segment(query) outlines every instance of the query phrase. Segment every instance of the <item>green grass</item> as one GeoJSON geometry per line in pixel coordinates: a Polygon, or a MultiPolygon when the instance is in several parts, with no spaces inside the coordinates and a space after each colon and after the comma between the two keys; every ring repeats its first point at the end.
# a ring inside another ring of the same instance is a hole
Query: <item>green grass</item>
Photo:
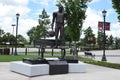
{"type": "MultiPolygon", "coordinates": [[[[27,53],[27,55],[25,55],[25,53],[19,53],[19,55],[15,56],[14,55],[0,55],[0,62],[11,62],[11,61],[21,61],[23,58],[37,58],[42,56],[38,56],[38,53],[37,52],[29,52],[29,53],[27,53]]],[[[48,52],[44,54],[44,57],[58,57],[58,56],[51,56],[51,53],[50,52],[48,52]],[[49,54],[48,56],[47,54],[49,54]],[[47,56],[46,56],[47,55],[47,56]]],[[[54,53],[54,55],[56,54],[61,54],[57,52],[54,53]]]]}
{"type": "Polygon", "coordinates": [[[120,69],[120,64],[115,63],[111,63],[102,61],[96,61],[91,59],[80,57],[78,59],[83,62],[86,63],[96,65],[107,67],[118,69],[120,69]]]}
{"type": "Polygon", "coordinates": [[[38,58],[38,56],[32,55],[19,55],[15,56],[11,55],[0,55],[0,62],[7,62],[16,61],[20,61],[24,58],[38,58]]]}
{"type": "MultiPolygon", "coordinates": [[[[36,55],[32,55],[33,54],[35,53],[31,53],[31,55],[23,55],[25,54],[23,52],[23,54],[15,56],[11,55],[0,55],[0,62],[5,62],[18,61],[22,61],[23,58],[37,58],[41,56],[36,55]]],[[[96,61],[88,58],[78,57],[77,57],[79,60],[85,63],[96,65],[107,67],[118,69],[120,69],[120,64],[112,63],[105,62],[101,61],[96,61]]],[[[44,56],[47,57],[61,57],[59,56],[54,56],[48,55],[50,56],[44,56]]]]}

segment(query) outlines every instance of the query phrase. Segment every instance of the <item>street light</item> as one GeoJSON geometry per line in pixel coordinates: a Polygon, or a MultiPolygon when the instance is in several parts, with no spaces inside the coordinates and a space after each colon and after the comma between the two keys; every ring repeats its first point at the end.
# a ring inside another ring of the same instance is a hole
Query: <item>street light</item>
{"type": "Polygon", "coordinates": [[[17,26],[14,24],[10,25],[13,27],[12,33],[14,36],[14,26],[17,26]]]}
{"type": "Polygon", "coordinates": [[[105,53],[105,49],[106,39],[105,29],[106,27],[105,22],[106,24],[105,19],[107,11],[103,10],[105,11],[102,11],[103,16],[104,20],[104,26],[103,30],[104,34],[103,39],[103,52],[102,61],[107,61],[105,53]]]}
{"type": "MultiPolygon", "coordinates": [[[[14,37],[14,26],[17,26],[14,24],[10,25],[13,27],[12,33],[14,37]]],[[[12,46],[12,50],[11,54],[13,55],[13,48],[12,46]]],[[[12,44],[13,46],[13,41],[12,44]]]]}
{"type": "Polygon", "coordinates": [[[18,46],[17,42],[17,38],[18,28],[18,22],[20,14],[18,12],[16,15],[16,40],[15,47],[15,51],[14,55],[17,55],[17,44],[18,46]]]}

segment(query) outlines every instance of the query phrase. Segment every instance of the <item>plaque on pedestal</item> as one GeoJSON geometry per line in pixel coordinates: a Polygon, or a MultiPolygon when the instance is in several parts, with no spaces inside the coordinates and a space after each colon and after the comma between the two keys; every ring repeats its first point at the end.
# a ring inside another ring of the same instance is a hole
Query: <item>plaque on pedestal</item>
{"type": "Polygon", "coordinates": [[[50,75],[59,74],[64,74],[68,73],[68,63],[65,61],[48,61],[49,65],[49,73],[50,75]]]}

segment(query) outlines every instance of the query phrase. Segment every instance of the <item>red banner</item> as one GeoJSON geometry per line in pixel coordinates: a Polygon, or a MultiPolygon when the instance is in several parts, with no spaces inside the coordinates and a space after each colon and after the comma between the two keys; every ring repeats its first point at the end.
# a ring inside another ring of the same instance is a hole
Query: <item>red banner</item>
{"type": "Polygon", "coordinates": [[[98,30],[103,30],[103,24],[104,26],[103,22],[98,22],[98,30]]]}
{"type": "Polygon", "coordinates": [[[105,25],[106,28],[104,29],[107,30],[109,31],[110,29],[110,22],[106,22],[105,25]]]}
{"type": "MultiPolygon", "coordinates": [[[[104,28],[103,29],[104,25],[104,22],[98,22],[98,30],[103,30],[104,28]]],[[[109,32],[110,28],[110,22],[105,22],[105,30],[108,30],[109,32]]]]}

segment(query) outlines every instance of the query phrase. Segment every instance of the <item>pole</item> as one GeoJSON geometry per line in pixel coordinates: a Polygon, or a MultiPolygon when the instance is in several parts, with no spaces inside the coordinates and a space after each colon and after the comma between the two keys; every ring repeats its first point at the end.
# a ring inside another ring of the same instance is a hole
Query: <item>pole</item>
{"type": "Polygon", "coordinates": [[[19,15],[21,15],[17,13],[16,16],[16,38],[15,47],[15,51],[14,55],[17,55],[17,45],[18,47],[17,39],[18,29],[18,25],[19,15]]]}
{"type": "MultiPolygon", "coordinates": [[[[11,52],[12,56],[14,54],[14,50],[13,45],[14,45],[12,41],[12,54],[11,52]]],[[[14,26],[17,26],[14,24],[10,25],[13,27],[13,30],[12,33],[14,37],[14,26]]]]}
{"type": "Polygon", "coordinates": [[[103,16],[104,18],[104,30],[102,31],[104,31],[103,44],[103,52],[102,61],[108,61],[106,60],[105,49],[106,39],[105,28],[106,28],[105,23],[105,16],[103,16]]]}
{"type": "Polygon", "coordinates": [[[17,26],[14,24],[10,25],[13,27],[12,33],[14,36],[14,26],[17,26]]]}

